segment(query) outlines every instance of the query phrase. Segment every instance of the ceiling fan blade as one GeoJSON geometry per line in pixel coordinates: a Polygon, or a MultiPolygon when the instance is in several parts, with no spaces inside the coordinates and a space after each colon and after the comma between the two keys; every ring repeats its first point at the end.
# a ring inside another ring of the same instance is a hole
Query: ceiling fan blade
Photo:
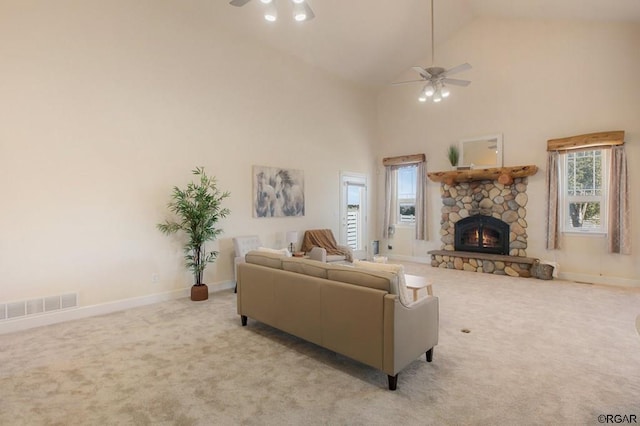
{"type": "Polygon", "coordinates": [[[239,7],[243,6],[251,0],[233,0],[228,4],[239,7]]]}
{"type": "Polygon", "coordinates": [[[472,67],[469,63],[465,63],[460,65],[459,65],[446,71],[445,72],[446,75],[451,75],[471,69],[472,67]]]}
{"type": "Polygon", "coordinates": [[[416,67],[412,67],[413,70],[419,73],[422,77],[426,79],[430,79],[431,77],[431,75],[423,68],[415,66],[416,67]]]}
{"type": "Polygon", "coordinates": [[[420,79],[421,80],[400,81],[402,82],[393,82],[392,85],[400,85],[412,83],[418,82],[422,82],[426,81],[424,79],[420,79]]]}
{"type": "Polygon", "coordinates": [[[313,19],[315,16],[314,12],[313,11],[307,2],[305,2],[303,3],[306,14],[307,17],[306,17],[305,21],[309,21],[313,19]]]}
{"type": "Polygon", "coordinates": [[[466,87],[467,86],[471,83],[471,81],[465,80],[456,79],[444,78],[442,81],[447,84],[453,85],[466,87]]]}

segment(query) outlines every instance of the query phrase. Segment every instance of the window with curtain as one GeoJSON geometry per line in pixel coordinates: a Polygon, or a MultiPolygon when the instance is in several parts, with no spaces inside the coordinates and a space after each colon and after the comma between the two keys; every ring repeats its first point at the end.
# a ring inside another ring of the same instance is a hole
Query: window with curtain
{"type": "Polygon", "coordinates": [[[415,224],[415,238],[420,241],[428,238],[427,229],[426,176],[426,156],[422,154],[383,158],[383,164],[385,168],[385,203],[382,238],[392,238],[395,225],[400,224],[415,224]]]}
{"type": "Polygon", "coordinates": [[[609,253],[631,254],[631,226],[630,191],[626,156],[624,142],[624,131],[609,131],[549,140],[547,144],[547,174],[546,181],[548,198],[547,209],[547,249],[553,250],[560,249],[560,232],[593,232],[605,233],[607,237],[607,249],[609,253]]]}

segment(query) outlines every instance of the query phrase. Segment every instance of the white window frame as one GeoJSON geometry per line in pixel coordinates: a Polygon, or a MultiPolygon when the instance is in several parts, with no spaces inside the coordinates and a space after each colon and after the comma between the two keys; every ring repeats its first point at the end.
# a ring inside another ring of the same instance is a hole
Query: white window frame
{"type": "MultiPolygon", "coordinates": [[[[415,170],[416,180],[417,180],[417,166],[412,164],[411,165],[401,166],[397,171],[396,188],[396,192],[395,209],[397,218],[396,223],[397,226],[415,226],[415,217],[416,195],[414,190],[414,197],[400,197],[399,184],[400,186],[400,169],[405,168],[412,168],[415,170]],[[400,211],[400,207],[406,204],[410,204],[414,206],[414,215],[412,219],[407,220],[403,220],[400,211]]],[[[417,188],[417,181],[416,182],[415,187],[413,188],[417,188]]]]}
{"type": "Polygon", "coordinates": [[[568,159],[570,152],[565,152],[560,155],[559,169],[560,195],[560,203],[559,207],[561,220],[561,226],[562,232],[569,234],[596,235],[606,235],[608,227],[608,219],[607,214],[608,210],[609,186],[610,150],[598,148],[584,151],[601,151],[602,155],[601,159],[602,187],[601,195],[586,196],[568,195],[568,159]],[[571,203],[582,202],[587,202],[585,201],[600,202],[600,226],[596,227],[573,228],[569,211],[571,203]]]}

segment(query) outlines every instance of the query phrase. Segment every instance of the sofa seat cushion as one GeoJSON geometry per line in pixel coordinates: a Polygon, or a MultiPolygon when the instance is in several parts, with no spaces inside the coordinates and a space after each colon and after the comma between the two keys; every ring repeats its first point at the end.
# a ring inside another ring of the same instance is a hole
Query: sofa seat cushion
{"type": "Polygon", "coordinates": [[[327,279],[327,270],[329,266],[325,263],[313,260],[292,257],[290,258],[282,259],[282,269],[289,271],[307,275],[325,279],[327,279]]]}

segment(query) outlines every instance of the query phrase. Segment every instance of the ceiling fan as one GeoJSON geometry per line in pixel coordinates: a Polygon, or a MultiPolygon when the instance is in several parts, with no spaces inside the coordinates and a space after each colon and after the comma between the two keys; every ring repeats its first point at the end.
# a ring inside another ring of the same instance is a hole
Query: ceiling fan
{"type": "MultiPolygon", "coordinates": [[[[313,19],[316,16],[306,0],[290,0],[293,6],[293,19],[299,22],[306,21],[313,19]]],[[[260,0],[266,7],[264,15],[265,20],[272,22],[277,21],[277,10],[275,4],[277,0],[260,0]]],[[[241,7],[248,3],[250,0],[233,0],[228,3],[234,6],[241,7]]]]}
{"type": "Polygon", "coordinates": [[[396,85],[419,82],[427,82],[423,88],[418,99],[421,102],[426,102],[427,98],[432,98],[433,102],[439,102],[444,98],[448,97],[450,92],[446,85],[451,85],[467,87],[472,81],[448,78],[450,76],[468,70],[472,68],[469,63],[462,64],[447,70],[441,67],[433,66],[435,60],[434,37],[434,25],[433,0],[431,0],[431,57],[432,67],[425,68],[416,66],[411,68],[421,76],[421,79],[392,83],[396,85]]]}

